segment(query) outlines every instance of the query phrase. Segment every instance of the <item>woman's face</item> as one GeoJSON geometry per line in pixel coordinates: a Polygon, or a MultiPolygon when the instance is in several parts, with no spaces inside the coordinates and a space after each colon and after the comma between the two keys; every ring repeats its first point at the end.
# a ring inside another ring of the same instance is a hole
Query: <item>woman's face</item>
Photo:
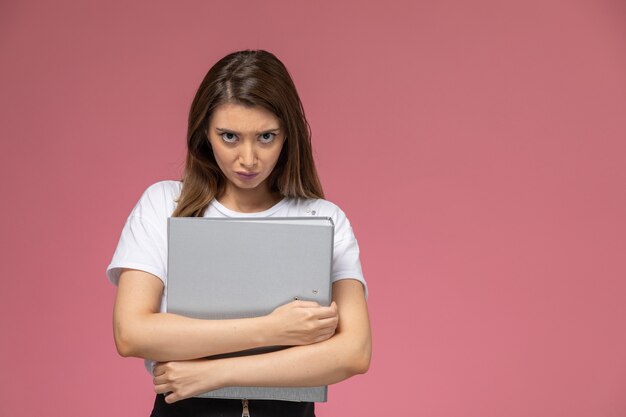
{"type": "Polygon", "coordinates": [[[225,103],[217,107],[213,112],[209,120],[207,134],[217,163],[227,180],[226,193],[234,196],[251,191],[270,194],[267,180],[276,164],[285,140],[285,135],[279,119],[271,112],[259,106],[249,107],[232,103],[225,103]]]}

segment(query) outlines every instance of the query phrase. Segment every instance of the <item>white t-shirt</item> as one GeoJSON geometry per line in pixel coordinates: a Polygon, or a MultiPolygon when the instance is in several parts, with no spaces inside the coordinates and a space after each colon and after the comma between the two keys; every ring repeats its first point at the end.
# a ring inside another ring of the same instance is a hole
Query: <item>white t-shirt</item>
{"type": "MultiPolygon", "coordinates": [[[[183,184],[178,181],[163,181],[150,186],[144,193],[126,221],[117,247],[107,271],[107,275],[111,282],[117,285],[122,268],[142,270],[162,279],[164,286],[167,282],[167,220],[173,212],[183,184]]],[[[297,217],[316,216],[331,217],[334,223],[334,244],[331,277],[331,282],[343,279],[355,279],[361,282],[367,292],[366,284],[363,277],[359,257],[359,248],[348,219],[340,208],[328,201],[321,199],[297,199],[285,198],[272,207],[262,212],[250,213],[241,213],[230,210],[214,199],[204,213],[204,217],[297,217]]],[[[161,304],[161,311],[164,311],[165,289],[161,304]]]]}

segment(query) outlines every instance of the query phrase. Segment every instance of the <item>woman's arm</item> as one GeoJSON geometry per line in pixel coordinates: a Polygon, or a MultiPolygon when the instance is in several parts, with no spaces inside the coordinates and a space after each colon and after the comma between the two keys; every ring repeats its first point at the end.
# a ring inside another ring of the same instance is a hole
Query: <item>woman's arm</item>
{"type": "Polygon", "coordinates": [[[322,342],[259,355],[221,359],[159,363],[154,370],[154,384],[156,393],[167,393],[166,402],[170,403],[205,392],[227,386],[317,386],[335,383],[368,370],[371,356],[371,335],[367,307],[362,284],[355,280],[341,280],[333,284],[333,298],[339,309],[339,324],[334,336],[322,342]]]}
{"type": "Polygon", "coordinates": [[[113,317],[115,343],[119,353],[123,356],[132,356],[161,361],[186,360],[266,346],[287,346],[308,344],[326,340],[334,334],[338,321],[336,305],[322,307],[313,302],[295,301],[278,308],[268,315],[256,318],[225,320],[208,320],[194,319],[167,313],[159,313],[160,303],[164,287],[161,280],[146,272],[128,269],[123,271],[119,281],[113,317]]]}

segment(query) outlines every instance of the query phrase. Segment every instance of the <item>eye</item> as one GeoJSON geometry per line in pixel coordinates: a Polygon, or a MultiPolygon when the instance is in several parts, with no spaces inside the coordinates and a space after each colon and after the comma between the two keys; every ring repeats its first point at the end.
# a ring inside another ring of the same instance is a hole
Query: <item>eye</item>
{"type": "Polygon", "coordinates": [[[225,132],[220,135],[223,141],[227,143],[232,143],[236,142],[237,138],[238,137],[234,134],[229,132],[225,132]]]}
{"type": "Polygon", "coordinates": [[[275,139],[276,135],[275,133],[265,132],[267,133],[264,133],[259,136],[259,140],[260,142],[265,144],[270,143],[275,139]]]}

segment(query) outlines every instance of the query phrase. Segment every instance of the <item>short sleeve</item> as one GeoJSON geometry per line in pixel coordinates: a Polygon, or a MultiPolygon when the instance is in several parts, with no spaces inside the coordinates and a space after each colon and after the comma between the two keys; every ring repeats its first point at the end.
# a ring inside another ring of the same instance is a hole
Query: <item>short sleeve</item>
{"type": "Polygon", "coordinates": [[[343,211],[335,206],[335,211],[332,216],[335,226],[333,257],[331,280],[333,282],[343,279],[355,279],[359,281],[363,284],[367,296],[367,285],[363,275],[360,260],[360,252],[357,240],[355,236],[350,223],[343,211]]]}
{"type": "Polygon", "coordinates": [[[146,190],[126,221],[112,260],[107,269],[107,276],[112,283],[117,285],[123,268],[142,270],[158,277],[165,285],[167,274],[167,219],[171,214],[174,205],[172,194],[175,190],[171,183],[164,182],[155,184],[146,190]]]}
{"type": "Polygon", "coordinates": [[[161,234],[156,226],[152,225],[148,219],[136,216],[130,216],[127,220],[120,237],[119,242],[110,265],[107,269],[107,277],[117,286],[122,268],[142,270],[158,277],[165,283],[167,273],[165,260],[167,248],[165,239],[161,234]]]}

